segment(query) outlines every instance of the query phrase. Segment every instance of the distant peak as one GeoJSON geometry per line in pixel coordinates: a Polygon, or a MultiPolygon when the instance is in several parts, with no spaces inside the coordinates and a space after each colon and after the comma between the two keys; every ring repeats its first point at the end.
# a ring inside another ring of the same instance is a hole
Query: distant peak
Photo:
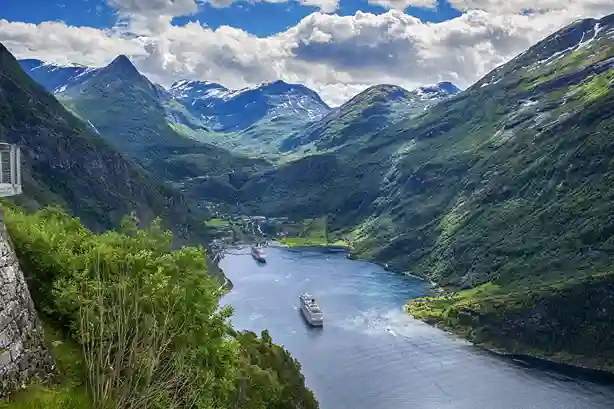
{"type": "MultiPolygon", "coordinates": [[[[35,63],[42,65],[44,62],[42,60],[30,58],[25,58],[27,59],[20,59],[19,61],[21,62],[33,64],[37,64],[35,63]]],[[[0,45],[1,47],[1,43],[0,45]]]]}
{"type": "Polygon", "coordinates": [[[128,64],[132,65],[132,64],[129,58],[125,55],[122,54],[118,56],[111,62],[111,65],[116,64],[128,64]]]}
{"type": "Polygon", "coordinates": [[[262,82],[253,87],[249,87],[246,89],[287,89],[295,87],[297,85],[289,84],[280,79],[276,80],[262,82]]]}
{"type": "Polygon", "coordinates": [[[403,91],[408,92],[402,87],[397,85],[389,84],[376,84],[366,89],[369,90],[377,90],[385,92],[394,92],[403,91]]]}
{"type": "Polygon", "coordinates": [[[181,79],[183,80],[174,81],[176,82],[172,83],[171,88],[181,87],[184,86],[205,85],[215,85],[220,86],[222,85],[209,81],[205,81],[193,80],[181,79]]]}
{"type": "Polygon", "coordinates": [[[461,90],[456,86],[450,82],[446,81],[436,83],[434,86],[421,87],[420,89],[425,92],[433,93],[444,92],[448,94],[458,94],[461,90]]]}
{"type": "Polygon", "coordinates": [[[132,63],[128,57],[122,54],[115,58],[107,67],[107,68],[115,70],[120,70],[126,73],[135,73],[140,74],[136,68],[132,63]]]}

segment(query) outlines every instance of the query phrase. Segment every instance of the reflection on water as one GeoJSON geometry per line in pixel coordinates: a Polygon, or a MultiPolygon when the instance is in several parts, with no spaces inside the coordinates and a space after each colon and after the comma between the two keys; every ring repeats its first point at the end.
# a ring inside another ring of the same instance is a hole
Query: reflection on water
{"type": "Polygon", "coordinates": [[[478,409],[613,408],[614,392],[609,388],[534,369],[476,348],[468,343],[407,316],[401,309],[405,301],[426,292],[425,282],[392,274],[368,263],[349,260],[342,255],[291,251],[269,247],[267,251],[268,261],[265,265],[256,264],[250,254],[237,251],[222,260],[221,266],[236,287],[223,301],[236,307],[232,320],[236,327],[258,332],[268,328],[274,340],[288,348],[301,363],[309,386],[314,389],[323,409],[410,409],[430,408],[478,409]],[[325,314],[324,328],[314,328],[306,323],[297,307],[299,294],[306,291],[314,293],[325,314]]]}

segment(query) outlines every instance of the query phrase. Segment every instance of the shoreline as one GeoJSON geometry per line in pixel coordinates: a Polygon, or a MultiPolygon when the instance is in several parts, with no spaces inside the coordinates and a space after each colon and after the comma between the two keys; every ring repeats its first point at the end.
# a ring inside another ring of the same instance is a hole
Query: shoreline
{"type": "MultiPolygon", "coordinates": [[[[412,300],[408,300],[403,309],[409,316],[430,326],[451,334],[459,339],[467,341],[474,347],[499,357],[514,361],[518,364],[536,368],[545,371],[549,370],[568,377],[585,380],[596,383],[614,385],[614,367],[606,368],[584,363],[570,363],[560,359],[532,354],[527,352],[515,351],[509,348],[473,341],[467,333],[446,325],[434,319],[419,319],[410,314],[406,307],[412,300]]],[[[408,272],[399,271],[389,268],[388,264],[371,259],[358,257],[354,254],[348,253],[348,258],[359,261],[366,261],[378,265],[387,271],[402,275],[426,282],[430,285],[430,294],[435,295],[447,292],[444,288],[427,278],[408,272]]],[[[583,360],[582,356],[576,359],[583,360]]],[[[491,340],[494,344],[497,340],[491,340]]]]}
{"type": "Polygon", "coordinates": [[[477,342],[471,339],[465,332],[461,331],[457,328],[450,327],[434,319],[420,319],[415,317],[407,311],[405,306],[404,311],[411,317],[428,325],[450,334],[457,338],[468,342],[472,346],[488,353],[507,360],[513,360],[518,365],[552,372],[575,379],[579,379],[595,383],[614,385],[614,368],[604,368],[580,362],[576,363],[565,362],[564,360],[520,351],[514,351],[509,348],[496,345],[496,340],[492,340],[484,342],[477,342]]]}
{"type": "MultiPolygon", "coordinates": [[[[515,351],[502,347],[475,342],[468,337],[466,333],[445,325],[437,321],[413,317],[404,306],[404,311],[410,316],[431,326],[452,334],[457,338],[467,341],[474,347],[507,360],[513,360],[517,364],[540,369],[546,371],[552,371],[558,374],[576,379],[581,379],[596,383],[609,384],[614,384],[614,368],[610,370],[597,367],[591,365],[573,364],[552,358],[515,351]]],[[[430,292],[435,293],[442,288],[427,278],[408,272],[396,271],[388,267],[387,263],[357,256],[351,253],[352,249],[348,246],[324,245],[303,245],[291,246],[273,240],[269,246],[298,251],[317,251],[325,253],[337,253],[346,252],[348,259],[372,263],[390,272],[426,282],[430,285],[430,292]]],[[[227,291],[232,290],[232,282],[224,275],[226,281],[224,285],[228,285],[227,291]]],[[[223,269],[217,267],[223,274],[223,269]]]]}
{"type": "Polygon", "coordinates": [[[346,246],[324,245],[293,245],[295,246],[286,245],[280,244],[282,245],[276,245],[276,247],[285,248],[293,250],[306,251],[321,251],[331,253],[349,253],[351,250],[351,248],[346,246]]]}
{"type": "MultiPolygon", "coordinates": [[[[406,308],[407,304],[404,308],[405,313],[414,319],[424,322],[428,325],[449,333],[458,338],[466,341],[476,348],[504,359],[515,361],[515,364],[538,369],[544,371],[551,371],[563,376],[607,385],[614,384],[614,367],[610,370],[580,363],[575,364],[543,356],[534,355],[527,352],[514,351],[508,348],[497,346],[493,344],[481,343],[471,340],[468,334],[451,327],[447,326],[436,320],[420,319],[413,316],[406,308]]],[[[277,242],[271,242],[272,247],[276,247],[299,251],[318,251],[326,253],[331,252],[335,253],[346,252],[350,260],[365,261],[378,265],[387,271],[429,283],[431,287],[430,292],[436,291],[440,286],[426,278],[407,272],[395,271],[387,267],[385,263],[353,256],[349,248],[342,246],[290,246],[277,242]],[[329,247],[333,248],[332,252],[329,247]]],[[[234,286],[219,266],[219,258],[215,266],[223,275],[225,281],[220,290],[226,286],[226,291],[231,291],[234,286]]]]}
{"type": "Polygon", "coordinates": [[[270,246],[277,247],[299,250],[323,250],[329,252],[341,253],[344,252],[350,254],[353,249],[351,246],[347,245],[323,244],[294,244],[292,245],[276,240],[271,242],[270,246]]]}

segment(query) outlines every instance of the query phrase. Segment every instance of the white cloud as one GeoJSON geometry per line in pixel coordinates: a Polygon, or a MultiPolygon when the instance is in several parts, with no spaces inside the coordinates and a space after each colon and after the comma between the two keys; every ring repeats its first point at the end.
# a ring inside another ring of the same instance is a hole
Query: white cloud
{"type": "MultiPolygon", "coordinates": [[[[264,2],[273,3],[285,3],[290,1],[294,1],[300,4],[305,6],[309,6],[317,8],[320,12],[331,13],[338,9],[339,4],[339,0],[250,0],[256,2],[260,1],[264,2]]],[[[228,7],[234,3],[241,2],[247,0],[206,0],[213,6],[219,8],[228,7]]]]}
{"type": "Polygon", "coordinates": [[[169,16],[181,16],[191,14],[198,10],[198,2],[195,0],[108,0],[107,4],[111,7],[117,10],[120,14],[133,15],[160,16],[160,15],[169,16]]]}
{"type": "Polygon", "coordinates": [[[567,11],[571,13],[577,13],[588,12],[590,16],[599,13],[604,13],[611,12],[614,5],[613,0],[448,0],[452,6],[462,11],[479,9],[499,13],[521,13],[524,11],[539,11],[543,12],[562,11],[567,11]]]}
{"type": "MultiPolygon", "coordinates": [[[[276,79],[306,84],[321,93],[326,102],[336,105],[368,86],[379,83],[391,83],[410,88],[445,80],[451,81],[462,87],[468,86],[494,68],[521,52],[543,37],[581,16],[599,16],[614,11],[614,2],[602,0],[586,0],[573,3],[569,1],[567,7],[540,13],[522,14],[512,11],[498,14],[488,10],[468,10],[458,18],[438,23],[428,23],[395,10],[377,15],[359,12],[351,16],[343,16],[313,13],[285,32],[265,37],[257,37],[237,28],[224,26],[214,30],[196,23],[178,27],[163,21],[156,31],[146,27],[131,27],[137,35],[127,36],[118,30],[104,31],[91,28],[68,26],[60,22],[49,22],[36,25],[0,20],[0,41],[20,58],[33,57],[63,63],[70,61],[91,65],[104,65],[121,53],[131,56],[139,69],[155,81],[167,86],[175,80],[185,78],[214,81],[236,88],[276,79]]],[[[477,7],[479,1],[485,9],[502,0],[453,0],[457,6],[477,7]]],[[[123,1],[122,12],[138,13],[145,1],[123,1]]],[[[191,10],[189,0],[164,13],[180,13],[191,10]]],[[[163,12],[160,8],[158,17],[140,22],[155,21],[163,12]]],[[[534,4],[547,4],[545,0],[534,4]]]]}
{"type": "Polygon", "coordinates": [[[107,4],[111,7],[117,10],[120,15],[131,20],[137,20],[142,28],[144,25],[142,20],[147,19],[158,21],[164,21],[169,20],[169,17],[183,16],[195,13],[200,5],[206,2],[217,8],[221,8],[228,7],[234,3],[248,1],[262,1],[272,3],[284,3],[290,1],[295,1],[302,5],[315,7],[324,12],[333,12],[338,8],[339,0],[107,0],[107,4]]]}
{"type": "Polygon", "coordinates": [[[87,65],[99,65],[109,61],[114,56],[121,54],[136,56],[144,53],[143,47],[135,39],[124,39],[115,35],[111,32],[88,27],[82,27],[68,26],[61,22],[45,22],[38,24],[34,24],[19,22],[9,22],[5,20],[0,20],[0,41],[18,57],[38,57],[61,64],[76,62],[87,65]]]}
{"type": "Polygon", "coordinates": [[[436,0],[368,0],[368,3],[378,5],[384,8],[389,9],[393,9],[403,11],[409,7],[426,8],[434,8],[438,5],[436,0]]]}

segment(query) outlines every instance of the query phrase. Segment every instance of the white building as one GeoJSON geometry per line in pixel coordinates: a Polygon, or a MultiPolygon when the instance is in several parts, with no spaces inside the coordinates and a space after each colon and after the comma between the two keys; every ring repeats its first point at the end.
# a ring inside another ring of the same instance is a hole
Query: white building
{"type": "Polygon", "coordinates": [[[22,193],[21,168],[21,161],[20,148],[16,145],[0,142],[0,197],[14,196],[22,193]]]}

